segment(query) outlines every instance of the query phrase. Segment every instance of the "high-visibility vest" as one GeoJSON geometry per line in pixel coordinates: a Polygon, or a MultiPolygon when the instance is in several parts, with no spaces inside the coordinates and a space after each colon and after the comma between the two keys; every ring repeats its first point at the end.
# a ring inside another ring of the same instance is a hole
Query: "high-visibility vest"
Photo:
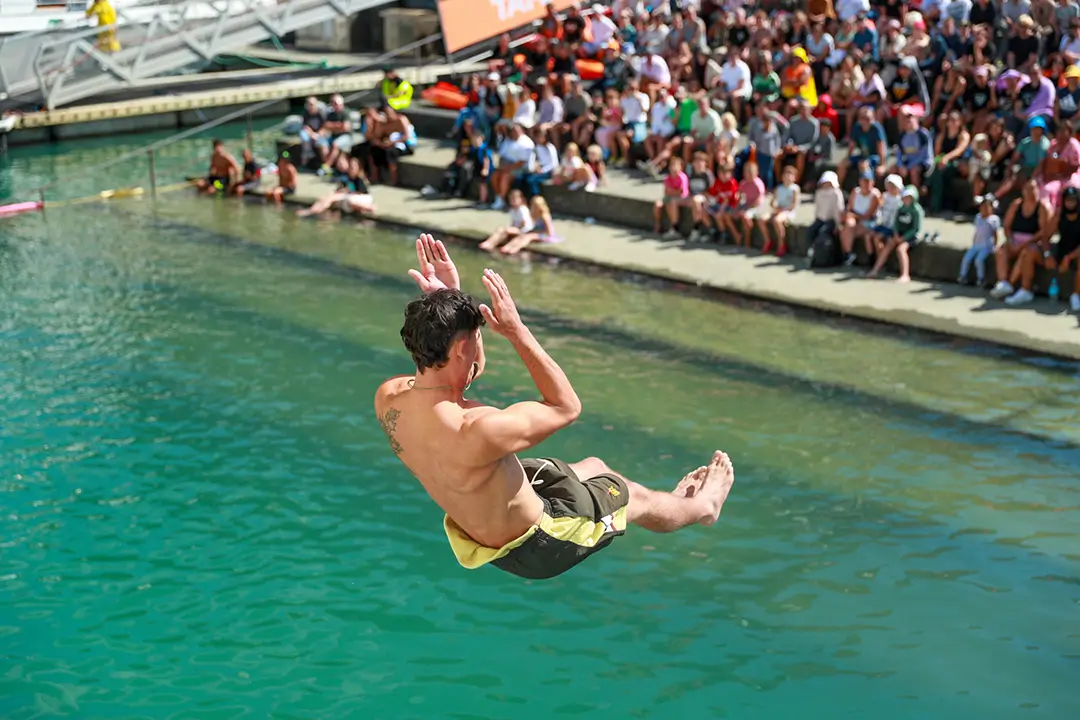
{"type": "Polygon", "coordinates": [[[385,78],[381,84],[381,92],[390,107],[398,111],[408,108],[411,103],[413,92],[413,88],[409,82],[403,79],[396,81],[390,78],[385,78]]]}

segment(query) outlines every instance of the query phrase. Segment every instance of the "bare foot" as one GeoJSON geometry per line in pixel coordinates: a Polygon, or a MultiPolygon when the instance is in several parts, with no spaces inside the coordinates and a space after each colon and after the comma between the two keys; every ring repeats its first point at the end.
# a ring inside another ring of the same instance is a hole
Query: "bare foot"
{"type": "Polygon", "coordinates": [[[690,498],[695,496],[700,489],[704,481],[707,468],[706,466],[702,466],[686,475],[672,492],[673,495],[677,496],[690,498]]]}
{"type": "Polygon", "coordinates": [[[904,275],[906,276],[902,276],[898,277],[896,282],[901,284],[905,283],[909,283],[911,279],[910,276],[904,275]]]}
{"type": "Polygon", "coordinates": [[[710,506],[707,515],[699,522],[704,525],[713,525],[717,520],[734,482],[734,469],[729,457],[723,451],[716,451],[712,460],[706,470],[705,477],[697,496],[709,502],[710,506]]]}

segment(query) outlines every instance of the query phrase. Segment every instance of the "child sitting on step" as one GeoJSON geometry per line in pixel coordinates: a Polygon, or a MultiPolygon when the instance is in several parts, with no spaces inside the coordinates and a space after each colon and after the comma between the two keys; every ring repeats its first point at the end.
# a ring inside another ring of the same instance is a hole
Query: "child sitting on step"
{"type": "Polygon", "coordinates": [[[998,234],[1001,227],[1001,219],[995,213],[998,203],[993,195],[988,194],[976,198],[978,213],[974,220],[974,232],[972,245],[965,253],[962,260],[957,280],[958,284],[966,284],[970,266],[974,263],[976,271],[976,281],[978,286],[982,287],[985,282],[985,270],[986,260],[994,253],[997,243],[998,234]]]}

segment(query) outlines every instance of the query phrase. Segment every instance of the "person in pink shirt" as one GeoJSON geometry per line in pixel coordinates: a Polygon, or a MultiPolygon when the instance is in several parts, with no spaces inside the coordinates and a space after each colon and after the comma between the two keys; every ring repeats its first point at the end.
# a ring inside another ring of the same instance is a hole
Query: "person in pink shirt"
{"type": "Polygon", "coordinates": [[[1067,187],[1080,187],[1080,142],[1072,135],[1070,122],[1059,122],[1052,142],[1036,173],[1037,177],[1041,179],[1040,199],[1050,205],[1052,210],[1056,212],[1059,207],[1063,191],[1067,187]]]}
{"type": "Polygon", "coordinates": [[[766,195],[766,190],[763,182],[758,175],[758,165],[754,162],[747,162],[743,170],[744,176],[739,185],[740,204],[732,216],[732,227],[737,229],[741,222],[743,230],[741,239],[736,233],[733,239],[736,246],[750,248],[754,224],[757,219],[765,219],[768,215],[768,211],[763,201],[766,195]]]}
{"type": "Polygon", "coordinates": [[[668,165],[668,172],[663,181],[663,198],[654,203],[654,232],[660,234],[662,227],[663,217],[666,210],[670,228],[664,236],[667,239],[676,239],[681,237],[677,228],[679,221],[680,208],[692,202],[689,192],[689,179],[684,170],[684,164],[682,158],[672,156],[668,165]]]}

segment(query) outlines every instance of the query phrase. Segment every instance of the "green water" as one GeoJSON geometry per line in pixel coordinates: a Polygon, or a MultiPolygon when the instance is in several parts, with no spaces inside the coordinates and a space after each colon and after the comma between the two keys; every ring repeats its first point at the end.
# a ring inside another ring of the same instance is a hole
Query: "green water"
{"type": "MultiPolygon", "coordinates": [[[[298,220],[276,209],[176,195],[165,201],[76,206],[0,222],[0,718],[472,718],[681,717],[1075,718],[1080,712],[1076,683],[1080,669],[1080,380],[1074,367],[856,329],[835,321],[811,322],[774,308],[735,307],[546,263],[499,263],[536,333],[568,371],[586,405],[582,420],[539,450],[569,459],[597,454],[634,479],[665,488],[719,447],[732,454],[739,472],[720,524],[661,537],[635,530],[573,572],[547,583],[528,583],[493,570],[459,569],[441,533],[440,513],[391,455],[370,410],[371,395],[383,377],[409,369],[397,333],[410,286],[411,236],[404,230],[298,220]]],[[[99,143],[16,153],[6,181],[15,193],[56,171],[100,156],[99,143]]],[[[478,399],[503,404],[535,394],[507,344],[493,338],[489,371],[473,388],[478,399]]],[[[459,248],[459,264],[473,291],[487,258],[459,248]]],[[[192,143],[165,172],[178,172],[203,145],[192,143]]]]}

